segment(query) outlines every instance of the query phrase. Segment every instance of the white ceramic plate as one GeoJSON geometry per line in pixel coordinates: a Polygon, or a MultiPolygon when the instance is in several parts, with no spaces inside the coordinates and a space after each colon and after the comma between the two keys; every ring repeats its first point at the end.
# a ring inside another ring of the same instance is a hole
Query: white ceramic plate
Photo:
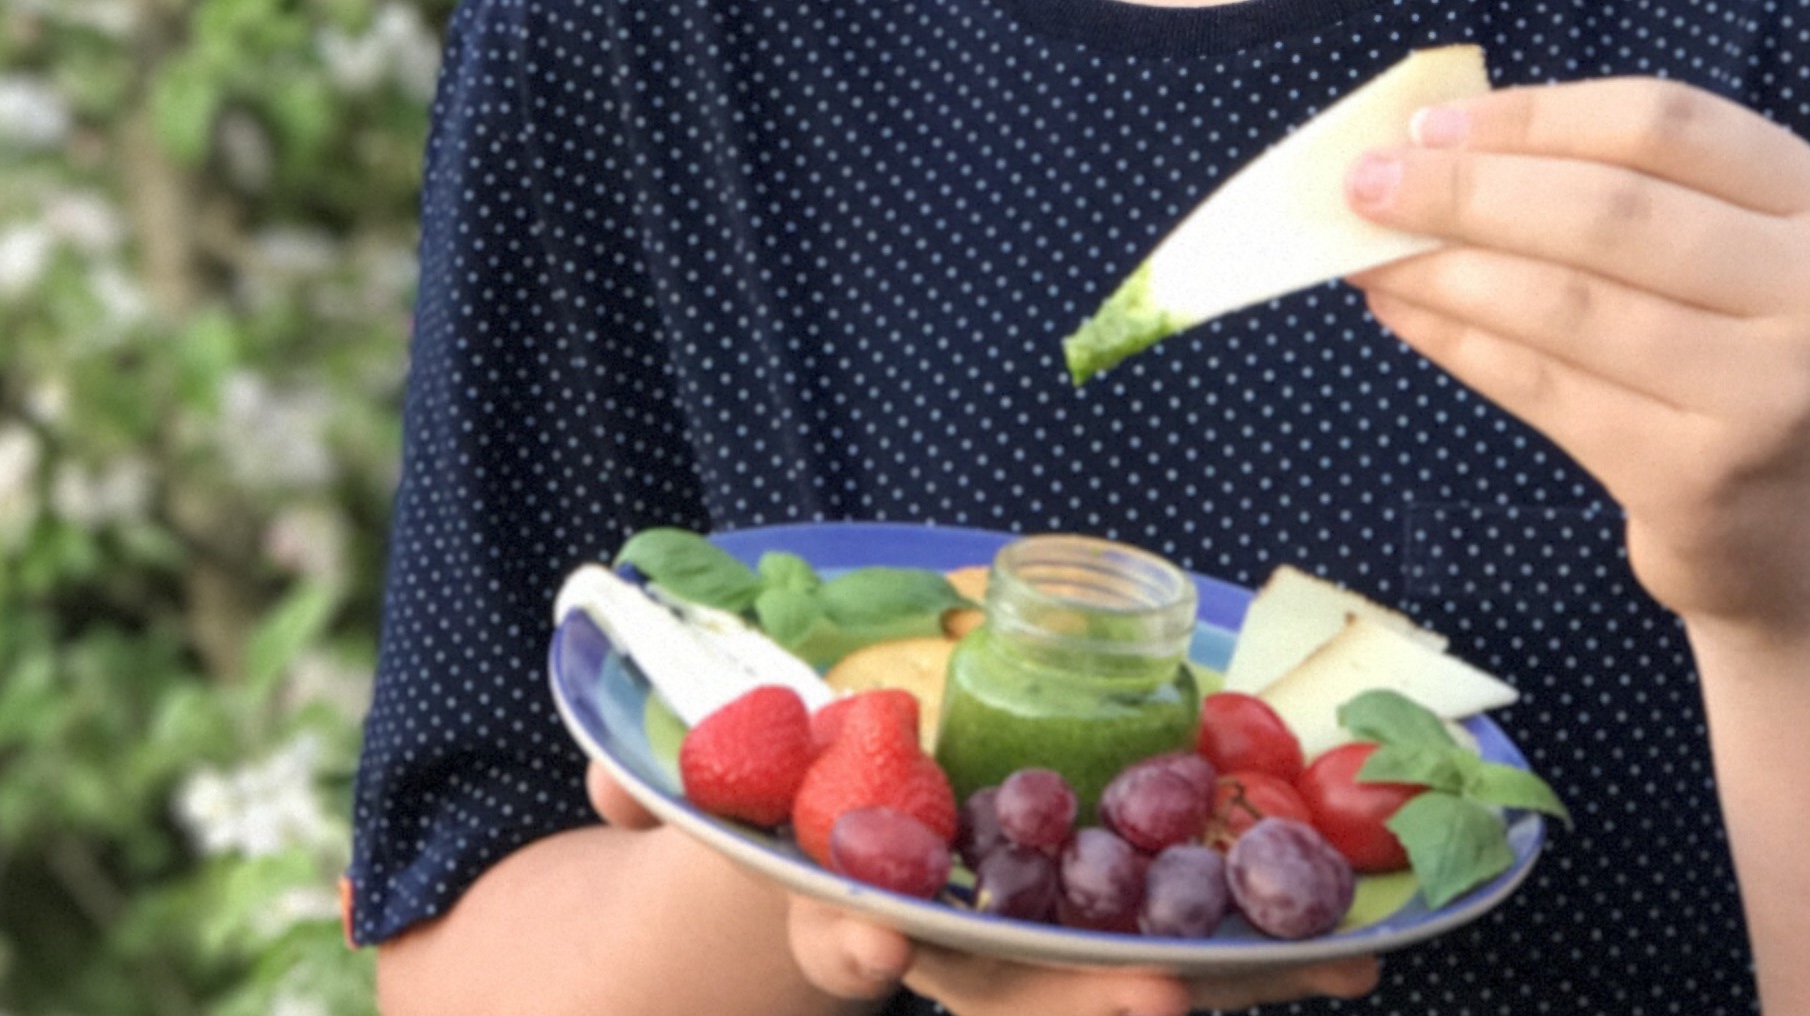
{"type": "MultiPolygon", "coordinates": [[[[674,760],[683,728],[651,693],[647,681],[612,652],[606,638],[582,613],[574,613],[556,629],[549,648],[550,674],[556,705],[573,736],[628,792],[662,819],[733,859],[794,891],[847,907],[922,940],[969,952],[1028,962],[1063,965],[1137,965],[1201,974],[1385,952],[1427,939],[1475,920],[1503,902],[1527,877],[1544,843],[1544,822],[1533,813],[1510,815],[1509,840],[1516,861],[1507,872],[1443,908],[1428,910],[1407,875],[1360,878],[1359,898],[1346,924],[1329,936],[1290,942],[1267,938],[1233,917],[1211,939],[1191,940],[1084,931],[978,914],[949,905],[890,893],[823,870],[781,837],[705,814],[684,799],[674,760]]],[[[767,549],[796,552],[824,573],[869,564],[943,569],[986,563],[1012,535],[985,531],[876,523],[823,523],[758,528],[718,534],[714,541],[751,564],[767,549]]],[[[1250,593],[1241,587],[1198,576],[1200,621],[1191,652],[1196,663],[1223,669],[1250,593]]],[[[1466,722],[1486,758],[1527,768],[1526,760],[1495,723],[1479,716],[1466,722]]]]}

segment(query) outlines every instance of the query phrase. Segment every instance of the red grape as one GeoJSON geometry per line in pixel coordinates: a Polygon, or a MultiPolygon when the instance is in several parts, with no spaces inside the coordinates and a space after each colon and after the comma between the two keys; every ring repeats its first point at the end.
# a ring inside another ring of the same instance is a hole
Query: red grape
{"type": "Polygon", "coordinates": [[[1291,819],[1270,817],[1260,820],[1234,842],[1227,855],[1227,878],[1233,901],[1249,923],[1260,931],[1276,938],[1300,939],[1330,932],[1350,909],[1356,882],[1349,862],[1310,825],[1291,819]]]}
{"type": "Polygon", "coordinates": [[[1061,888],[1058,910],[1061,923],[1074,927],[1125,932],[1135,931],[1144,892],[1145,858],[1131,845],[1111,831],[1098,827],[1086,827],[1077,831],[1062,851],[1059,869],[1061,888]]]}
{"type": "Polygon", "coordinates": [[[1168,768],[1154,765],[1133,765],[1122,772],[1104,788],[1099,806],[1102,819],[1110,829],[1141,850],[1153,854],[1171,845],[1196,840],[1202,835],[1211,812],[1211,797],[1203,793],[1186,777],[1168,768]]]}
{"type": "Polygon", "coordinates": [[[827,850],[830,869],[850,878],[907,895],[928,898],[936,896],[946,884],[953,864],[948,847],[934,831],[913,816],[883,806],[850,810],[837,819],[831,831],[827,850]]]}
{"type": "Polygon", "coordinates": [[[1056,862],[1049,853],[1007,843],[988,853],[976,869],[974,906],[977,911],[1037,922],[1047,922],[1053,919],[1060,889],[1056,862]]]}
{"type": "Polygon", "coordinates": [[[1229,910],[1230,900],[1225,857],[1216,849],[1200,844],[1181,844],[1165,849],[1152,860],[1146,874],[1146,891],[1138,923],[1143,934],[1189,938],[1204,938],[1213,934],[1229,910]]]}
{"type": "Polygon", "coordinates": [[[1014,843],[1034,849],[1057,850],[1070,837],[1078,810],[1078,799],[1069,784],[1059,773],[1047,768],[1029,767],[1014,772],[1003,781],[994,800],[998,823],[1004,835],[1014,843]]]}

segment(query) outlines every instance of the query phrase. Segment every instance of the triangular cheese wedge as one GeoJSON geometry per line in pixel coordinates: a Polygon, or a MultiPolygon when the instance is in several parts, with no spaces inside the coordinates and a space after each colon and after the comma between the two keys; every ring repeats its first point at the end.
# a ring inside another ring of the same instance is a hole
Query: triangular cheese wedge
{"type": "Polygon", "coordinates": [[[1512,704],[1519,696],[1513,687],[1491,675],[1387,625],[1367,618],[1352,618],[1340,632],[1260,694],[1297,735],[1308,759],[1352,738],[1338,723],[1337,709],[1362,692],[1377,689],[1395,690],[1445,719],[1457,719],[1512,704]]]}
{"type": "Polygon", "coordinates": [[[1435,650],[1443,652],[1447,643],[1443,635],[1419,627],[1409,616],[1383,606],[1337,584],[1289,565],[1279,565],[1255,594],[1245,614],[1226,673],[1225,690],[1258,694],[1344,628],[1351,617],[1360,616],[1400,631],[1435,650]]]}
{"type": "Polygon", "coordinates": [[[1327,108],[1238,171],[1179,222],[1094,315],[1063,343],[1070,376],[1077,383],[1170,335],[1230,311],[1432,248],[1436,240],[1380,227],[1350,210],[1343,195],[1344,176],[1360,155],[1369,149],[1407,142],[1412,115],[1423,107],[1485,92],[1490,87],[1481,49],[1470,44],[1416,51],[1327,108]]]}

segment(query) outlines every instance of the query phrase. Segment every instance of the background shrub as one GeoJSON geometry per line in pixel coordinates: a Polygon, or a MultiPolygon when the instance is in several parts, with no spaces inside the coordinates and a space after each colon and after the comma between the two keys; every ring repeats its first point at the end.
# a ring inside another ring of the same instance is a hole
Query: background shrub
{"type": "Polygon", "coordinates": [[[8,0],[0,9],[0,1014],[232,1014],[332,1016],[370,1012],[370,957],[342,943],[334,885],[347,857],[349,786],[373,660],[384,527],[397,458],[398,413],[413,285],[420,155],[448,0],[8,0]]]}

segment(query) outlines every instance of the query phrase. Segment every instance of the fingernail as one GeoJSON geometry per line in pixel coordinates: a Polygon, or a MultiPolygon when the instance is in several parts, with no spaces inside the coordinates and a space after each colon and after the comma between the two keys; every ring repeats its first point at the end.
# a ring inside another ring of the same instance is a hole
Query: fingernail
{"type": "Polygon", "coordinates": [[[1353,165],[1346,179],[1346,186],[1349,197],[1355,204],[1379,208],[1391,204],[1402,178],[1402,165],[1399,158],[1368,152],[1353,165]]]}
{"type": "Polygon", "coordinates": [[[1470,127],[1470,117],[1465,111],[1451,106],[1432,106],[1419,109],[1411,118],[1409,126],[1410,135],[1414,142],[1424,147],[1435,148],[1457,147],[1469,139],[1470,127]]]}

